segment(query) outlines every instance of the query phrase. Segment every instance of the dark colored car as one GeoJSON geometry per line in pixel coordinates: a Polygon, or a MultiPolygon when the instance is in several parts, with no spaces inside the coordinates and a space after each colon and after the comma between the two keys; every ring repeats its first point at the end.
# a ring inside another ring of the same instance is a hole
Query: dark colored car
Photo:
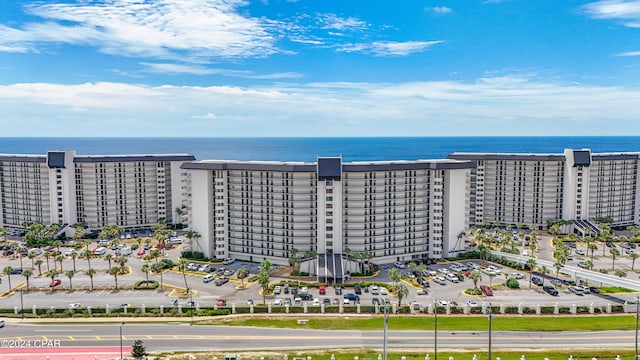
{"type": "Polygon", "coordinates": [[[12,268],[11,275],[18,275],[22,274],[23,270],[24,269],[18,268],[14,268],[13,270],[12,268]]]}
{"type": "Polygon", "coordinates": [[[342,288],[338,286],[336,286],[335,289],[335,294],[338,295],[342,295],[342,288]]]}
{"type": "Polygon", "coordinates": [[[550,285],[547,285],[543,287],[543,290],[549,294],[553,296],[558,296],[559,293],[557,289],[550,285]]]}
{"type": "Polygon", "coordinates": [[[531,282],[532,280],[532,283],[538,286],[542,286],[543,284],[543,280],[541,278],[537,277],[532,277],[531,282]]]}
{"type": "Polygon", "coordinates": [[[355,286],[354,288],[355,294],[359,295],[362,294],[362,288],[359,286],[355,286]]]}
{"type": "Polygon", "coordinates": [[[352,301],[359,301],[360,299],[360,297],[358,295],[350,293],[344,295],[344,298],[349,300],[352,301]]]}
{"type": "Polygon", "coordinates": [[[130,248],[132,249],[130,250],[137,250],[139,248],[138,244],[132,244],[130,248]]]}
{"type": "Polygon", "coordinates": [[[589,291],[592,293],[600,293],[600,292],[599,288],[595,287],[589,287],[589,291]]]}

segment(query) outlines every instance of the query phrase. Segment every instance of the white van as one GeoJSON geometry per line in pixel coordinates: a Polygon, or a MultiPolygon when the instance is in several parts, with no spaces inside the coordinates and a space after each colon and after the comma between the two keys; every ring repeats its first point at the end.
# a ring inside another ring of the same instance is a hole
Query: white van
{"type": "Polygon", "coordinates": [[[215,278],[216,277],[212,274],[209,274],[203,277],[203,281],[204,283],[208,283],[214,280],[215,278]]]}
{"type": "Polygon", "coordinates": [[[458,283],[459,281],[457,275],[450,273],[446,275],[445,274],[445,278],[450,281],[454,283],[458,283]]]}
{"type": "Polygon", "coordinates": [[[130,247],[123,247],[118,251],[121,256],[127,256],[132,254],[132,251],[130,247]]]}
{"type": "Polygon", "coordinates": [[[99,247],[94,251],[94,255],[99,255],[97,256],[104,255],[105,255],[107,251],[105,247],[99,247]]]}

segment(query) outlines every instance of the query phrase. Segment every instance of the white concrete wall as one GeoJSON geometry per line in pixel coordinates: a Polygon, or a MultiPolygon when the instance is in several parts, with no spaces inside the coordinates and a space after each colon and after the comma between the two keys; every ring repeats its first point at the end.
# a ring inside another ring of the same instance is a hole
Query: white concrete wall
{"type": "Polygon", "coordinates": [[[192,251],[201,251],[208,257],[215,257],[214,239],[213,218],[214,220],[212,193],[211,195],[212,186],[211,182],[212,176],[210,171],[202,170],[191,170],[192,199],[191,220],[190,228],[194,231],[198,232],[201,236],[198,240],[193,240],[192,251]]]}
{"type": "Polygon", "coordinates": [[[462,169],[460,170],[449,170],[445,172],[444,190],[443,217],[444,224],[443,229],[444,234],[443,239],[443,255],[448,256],[454,255],[459,251],[464,251],[464,240],[457,241],[459,234],[466,231],[468,227],[469,201],[469,185],[470,169],[462,169]]]}

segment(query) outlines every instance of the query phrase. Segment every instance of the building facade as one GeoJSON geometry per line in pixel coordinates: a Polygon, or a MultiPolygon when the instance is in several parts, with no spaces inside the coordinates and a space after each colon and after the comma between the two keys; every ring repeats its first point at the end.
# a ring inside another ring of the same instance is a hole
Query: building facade
{"type": "Polygon", "coordinates": [[[574,220],[579,231],[585,232],[594,227],[594,219],[609,218],[614,226],[638,224],[639,197],[639,153],[609,153],[593,154],[587,149],[574,150],[567,149],[561,154],[497,154],[475,153],[453,153],[447,157],[451,159],[471,161],[474,165],[471,176],[470,214],[469,223],[476,225],[487,223],[516,224],[532,225],[539,228],[546,226],[548,220],[574,220]]]}
{"type": "Polygon", "coordinates": [[[366,253],[380,263],[429,258],[438,259],[465,248],[458,235],[467,229],[469,178],[472,165],[469,161],[444,160],[432,161],[345,163],[339,158],[319,158],[315,163],[204,161],[186,163],[181,167],[187,171],[190,183],[191,227],[202,236],[194,243],[194,249],[204,252],[207,256],[220,258],[231,257],[252,261],[267,259],[276,264],[287,265],[295,248],[300,254],[311,253],[318,255],[317,270],[320,276],[342,276],[345,272],[342,259],[349,253],[366,253]]]}
{"type": "Polygon", "coordinates": [[[184,154],[174,155],[125,155],[91,156],[76,155],[75,151],[51,151],[44,155],[0,155],[0,226],[12,228],[22,228],[30,222],[40,222],[46,225],[52,224],[69,225],[85,221],[89,230],[97,230],[108,224],[116,224],[125,228],[148,227],[164,219],[170,222],[181,222],[173,210],[183,204],[180,166],[186,161],[194,160],[193,156],[184,154]]]}

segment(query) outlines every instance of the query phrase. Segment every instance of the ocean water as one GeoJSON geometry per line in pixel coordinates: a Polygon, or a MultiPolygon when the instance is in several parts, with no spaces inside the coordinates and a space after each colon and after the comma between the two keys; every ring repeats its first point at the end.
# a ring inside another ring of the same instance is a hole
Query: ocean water
{"type": "Polygon", "coordinates": [[[17,154],[44,154],[49,150],[74,150],[81,155],[181,153],[193,154],[197,159],[299,161],[315,161],[318,156],[342,156],[344,161],[408,160],[425,159],[441,159],[453,152],[539,153],[560,153],[566,148],[588,148],[595,152],[640,152],[640,137],[636,136],[626,137],[378,137],[374,138],[356,137],[322,138],[0,138],[0,153],[17,154]]]}

